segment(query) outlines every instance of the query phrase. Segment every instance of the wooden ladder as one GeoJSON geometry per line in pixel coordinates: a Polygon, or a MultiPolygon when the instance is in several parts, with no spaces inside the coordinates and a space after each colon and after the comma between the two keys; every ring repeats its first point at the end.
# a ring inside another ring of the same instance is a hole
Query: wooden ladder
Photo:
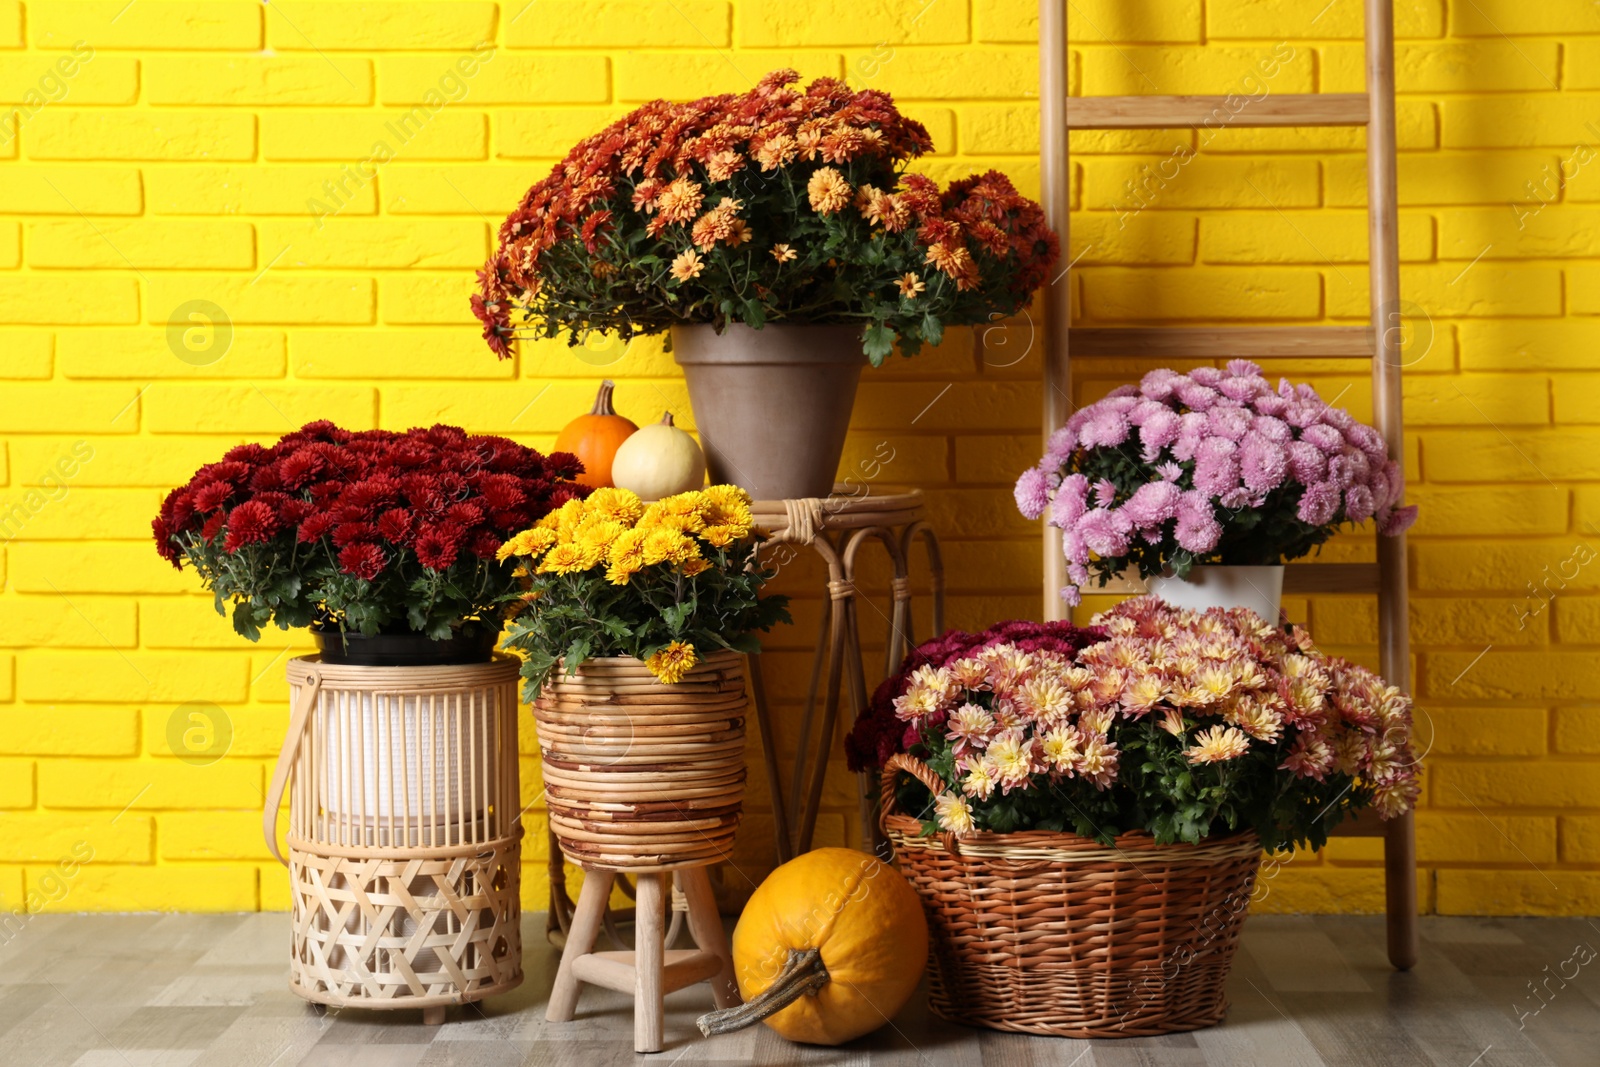
{"type": "MultiPolygon", "coordinates": [[[[1271,94],[1233,112],[1223,96],[1124,96],[1068,99],[1067,2],[1040,0],[1041,185],[1043,206],[1069,258],[1070,130],[1200,128],[1221,114],[1229,127],[1358,126],[1367,128],[1368,199],[1371,323],[1360,327],[1146,328],[1071,328],[1071,268],[1063,271],[1045,290],[1043,430],[1047,438],[1071,413],[1071,356],[1277,360],[1342,358],[1367,361],[1372,375],[1375,422],[1393,457],[1404,460],[1396,175],[1393,0],[1365,0],[1367,92],[1351,94],[1271,94]]],[[[1378,596],[1381,672],[1390,683],[1410,691],[1406,538],[1378,537],[1377,564],[1300,563],[1285,568],[1285,593],[1364,593],[1378,596]]],[[[1389,958],[1396,969],[1409,969],[1418,958],[1415,823],[1410,814],[1387,822],[1363,817],[1336,832],[1384,837],[1389,958]]],[[[1045,618],[1065,617],[1059,593],[1065,578],[1058,533],[1047,527],[1043,554],[1045,618]]]]}

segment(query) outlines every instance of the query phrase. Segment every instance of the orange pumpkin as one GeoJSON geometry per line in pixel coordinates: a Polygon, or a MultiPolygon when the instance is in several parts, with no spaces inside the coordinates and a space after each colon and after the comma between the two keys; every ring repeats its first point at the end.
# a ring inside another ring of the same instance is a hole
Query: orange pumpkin
{"type": "Polygon", "coordinates": [[[881,1027],[906,1003],[918,985],[928,952],[928,932],[919,897],[898,872],[867,853],[841,848],[822,848],[802,855],[774,870],[747,902],[733,935],[732,950],[737,982],[745,1004],[702,1016],[698,1025],[707,1035],[739,1029],[760,1019],[790,1041],[835,1046],[881,1027]]]}
{"type": "Polygon", "coordinates": [[[556,439],[554,451],[575,454],[582,462],[585,470],[575,478],[581,484],[597,488],[613,486],[611,471],[614,457],[621,444],[639,428],[630,420],[617,414],[613,406],[614,381],[606,380],[600,385],[592,411],[567,423],[556,439]]]}

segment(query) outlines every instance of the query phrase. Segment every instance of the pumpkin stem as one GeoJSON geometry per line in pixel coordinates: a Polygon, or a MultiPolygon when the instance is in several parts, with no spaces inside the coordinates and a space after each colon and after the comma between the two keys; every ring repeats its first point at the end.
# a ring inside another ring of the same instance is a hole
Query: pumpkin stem
{"type": "Polygon", "coordinates": [[[740,1005],[707,1013],[696,1021],[705,1037],[737,1031],[769,1017],[786,1007],[803,995],[814,995],[832,979],[817,947],[802,950],[791,950],[782,970],[774,981],[764,992],[740,1005]]]}
{"type": "Polygon", "coordinates": [[[589,414],[611,416],[616,415],[613,403],[614,382],[608,379],[603,380],[598,390],[594,404],[589,414]]]}
{"type": "Polygon", "coordinates": [[[658,424],[670,427],[675,426],[672,413],[667,410],[658,424]]]}

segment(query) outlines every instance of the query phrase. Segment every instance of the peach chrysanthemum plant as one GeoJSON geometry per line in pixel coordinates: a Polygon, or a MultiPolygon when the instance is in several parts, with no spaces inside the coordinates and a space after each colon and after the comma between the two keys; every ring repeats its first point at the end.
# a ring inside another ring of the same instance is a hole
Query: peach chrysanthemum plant
{"type": "Polygon", "coordinates": [[[899,798],[904,810],[925,812],[925,832],[1055,830],[1110,841],[1125,831],[1148,831],[1160,843],[1197,842],[1208,836],[1253,828],[1268,849],[1321,845],[1334,825],[1369,805],[1387,819],[1411,809],[1420,790],[1409,697],[1363,668],[1317,651],[1302,629],[1280,630],[1244,609],[1197,612],[1172,608],[1154,597],[1124,602],[1094,619],[1108,637],[1073,656],[1001,644],[937,667],[927,664],[910,673],[893,704],[906,724],[909,753],[925,761],[948,785],[937,797],[905,775],[899,798]]]}
{"type": "Polygon", "coordinates": [[[1019,311],[1054,268],[1059,246],[1039,207],[996,171],[968,177],[942,190],[929,177],[905,174],[905,166],[933,146],[925,127],[899,113],[889,95],[822,77],[802,91],[794,70],[769,73],[748,93],[647,104],[578,144],[548,176],[533,186],[500,228],[498,249],[481,273],[472,304],[489,347],[504,358],[515,336],[566,337],[574,346],[596,331],[626,339],[684,323],[860,324],[865,353],[878,365],[897,345],[906,356],[940,340],[947,325],[984,323],[1019,311]]]}

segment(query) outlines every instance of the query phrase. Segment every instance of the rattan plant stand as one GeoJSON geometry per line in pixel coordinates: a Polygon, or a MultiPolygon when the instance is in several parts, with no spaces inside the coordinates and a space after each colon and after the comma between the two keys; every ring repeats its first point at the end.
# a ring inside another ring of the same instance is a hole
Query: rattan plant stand
{"type": "Polygon", "coordinates": [[[699,662],[678,684],[661,684],[638,659],[619,657],[586,659],[571,676],[558,664],[534,705],[551,828],[563,855],[586,872],[546,1012],[549,1022],[571,1021],[585,982],[634,995],[634,1048],[641,1053],[662,1050],[665,993],[707,980],[718,1008],[740,1003],[732,963],[706,867],[729,858],[741,810],[745,777],[744,738],[747,701],[742,655],[722,651],[699,662]],[[635,877],[635,948],[631,951],[594,951],[613,885],[624,872],[635,877]],[[687,922],[697,948],[669,951],[666,912],[675,882],[685,899],[687,922]]]}
{"type": "MultiPolygon", "coordinates": [[[[919,489],[850,482],[838,484],[830,497],[753,502],[754,524],[770,536],[761,553],[764,564],[781,567],[799,549],[808,548],[822,558],[828,569],[829,611],[823,612],[793,765],[784,774],[771,725],[771,710],[758,655],[750,657],[753,694],[773,812],[778,863],[810,850],[842,699],[849,699],[852,723],[866,707],[869,687],[861,648],[860,597],[855,584],[862,547],[874,542],[882,545],[892,565],[890,613],[886,616],[869,602],[872,611],[883,618],[887,632],[882,678],[891,674],[915,645],[910,563],[914,541],[923,540],[931,578],[933,635],[943,633],[944,589],[942,558],[936,534],[927,521],[923,497],[919,489]]],[[[878,831],[874,815],[875,783],[863,774],[858,791],[862,839],[869,848],[878,831]]]]}
{"type": "Polygon", "coordinates": [[[314,655],[289,662],[293,713],[264,807],[263,829],[270,851],[289,868],[292,900],[291,991],[312,1002],[339,1007],[422,1009],[424,1023],[441,1023],[447,1006],[475,1001],[513,988],[521,983],[519,777],[516,721],[518,660],[507,656],[465,665],[380,667],[329,664],[314,655]],[[290,807],[285,860],[275,839],[279,808],[286,791],[290,807]]]}
{"type": "Polygon", "coordinates": [[[1157,845],[1147,833],[1124,833],[1109,847],[1072,834],[1035,831],[1003,834],[979,832],[955,841],[951,835],[922,837],[920,818],[895,810],[897,774],[910,773],[936,794],[944,789],[939,777],[916,759],[899,753],[888,760],[882,774],[882,824],[901,871],[921,896],[930,927],[929,1001],[932,1012],[952,1022],[1018,1032],[1085,1039],[1148,1036],[1202,1028],[1220,1022],[1228,1008],[1225,985],[1254,886],[1262,846],[1253,831],[1205,840],[1198,845],[1157,845]]]}

